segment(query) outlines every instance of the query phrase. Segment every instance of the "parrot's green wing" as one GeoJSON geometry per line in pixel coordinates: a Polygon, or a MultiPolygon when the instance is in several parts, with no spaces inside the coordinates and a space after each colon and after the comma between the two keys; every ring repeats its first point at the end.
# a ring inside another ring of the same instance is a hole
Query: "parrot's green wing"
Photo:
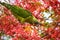
{"type": "Polygon", "coordinates": [[[0,1],[0,4],[4,6],[10,10],[15,17],[19,20],[20,20],[21,23],[26,22],[33,23],[31,24],[35,23],[39,23],[37,19],[34,17],[33,16],[31,12],[29,12],[29,11],[17,6],[8,4],[6,3],[1,3],[0,1]]]}
{"type": "Polygon", "coordinates": [[[1,3],[0,1],[0,5],[1,4],[10,10],[11,10],[11,12],[20,16],[24,18],[31,16],[32,16],[31,12],[27,13],[29,12],[24,9],[20,7],[13,5],[12,5],[5,3],[1,3]]]}
{"type": "Polygon", "coordinates": [[[25,19],[21,17],[16,14],[12,14],[18,19],[19,22],[24,23],[25,21],[25,19]]]}
{"type": "MultiPolygon", "coordinates": [[[[27,10],[24,9],[20,7],[14,5],[13,8],[16,9],[17,13],[17,15],[22,16],[20,17],[26,18],[33,15],[32,14],[32,13],[27,10]]],[[[15,11],[15,10],[14,9],[14,11],[15,11]]]]}

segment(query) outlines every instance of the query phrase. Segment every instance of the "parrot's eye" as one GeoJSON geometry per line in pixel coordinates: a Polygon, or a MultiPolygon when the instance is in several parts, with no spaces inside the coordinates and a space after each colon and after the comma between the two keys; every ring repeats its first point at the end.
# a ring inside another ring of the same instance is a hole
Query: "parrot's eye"
{"type": "Polygon", "coordinates": [[[35,22],[35,26],[39,27],[38,26],[41,24],[39,22],[35,22]]]}
{"type": "Polygon", "coordinates": [[[58,22],[58,27],[60,24],[60,22],[58,22]]]}
{"type": "Polygon", "coordinates": [[[40,23],[35,21],[35,24],[40,24],[40,23]]]}

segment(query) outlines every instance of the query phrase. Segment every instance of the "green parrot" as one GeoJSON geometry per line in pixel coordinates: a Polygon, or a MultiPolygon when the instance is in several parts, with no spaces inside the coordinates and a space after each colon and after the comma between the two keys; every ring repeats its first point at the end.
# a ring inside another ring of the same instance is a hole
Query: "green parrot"
{"type": "Polygon", "coordinates": [[[13,5],[2,2],[0,2],[0,4],[4,6],[11,11],[14,16],[22,23],[27,22],[31,24],[40,24],[37,19],[33,16],[31,12],[20,7],[13,5]]]}

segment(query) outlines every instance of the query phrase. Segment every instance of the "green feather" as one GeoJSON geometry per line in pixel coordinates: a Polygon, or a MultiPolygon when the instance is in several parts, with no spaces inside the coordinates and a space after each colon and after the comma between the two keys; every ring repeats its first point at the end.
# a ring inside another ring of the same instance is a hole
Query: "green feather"
{"type": "Polygon", "coordinates": [[[1,3],[0,1],[0,4],[4,6],[9,9],[12,13],[21,23],[28,22],[32,24],[36,24],[34,23],[38,24],[39,23],[37,19],[33,16],[31,12],[29,12],[29,11],[17,6],[8,4],[6,3],[1,3]]]}

